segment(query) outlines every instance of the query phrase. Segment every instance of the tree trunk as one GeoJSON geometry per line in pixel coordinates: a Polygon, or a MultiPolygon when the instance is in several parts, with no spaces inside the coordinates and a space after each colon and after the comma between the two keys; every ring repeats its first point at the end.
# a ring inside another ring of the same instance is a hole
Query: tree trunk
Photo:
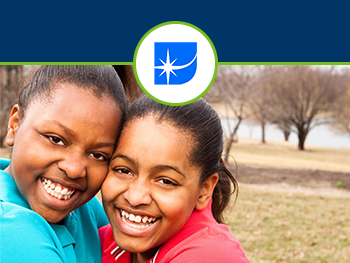
{"type": "Polygon", "coordinates": [[[263,122],[261,123],[262,133],[262,143],[265,144],[266,143],[265,138],[265,122],[263,122]]]}
{"type": "Polygon", "coordinates": [[[286,130],[283,131],[285,141],[288,142],[289,138],[291,132],[286,130]]]}
{"type": "Polygon", "coordinates": [[[233,143],[235,140],[233,140],[237,137],[236,135],[239,127],[242,121],[242,118],[240,117],[239,116],[238,121],[235,127],[231,137],[233,143]]]}
{"type": "Polygon", "coordinates": [[[243,118],[238,118],[238,121],[233,131],[230,135],[229,140],[228,138],[227,144],[228,144],[225,150],[224,157],[225,164],[226,163],[228,163],[228,160],[230,152],[232,145],[235,140],[234,139],[238,130],[240,123],[241,125],[242,119],[243,118]]]}
{"type": "Polygon", "coordinates": [[[227,147],[226,147],[224,155],[224,159],[225,163],[228,163],[228,159],[230,151],[232,146],[234,135],[234,133],[231,133],[229,138],[227,142],[227,147]]]}
{"type": "Polygon", "coordinates": [[[0,148],[5,146],[5,142],[6,134],[5,136],[1,135],[0,138],[0,148]]]}
{"type": "Polygon", "coordinates": [[[308,132],[303,130],[299,130],[298,135],[299,143],[298,141],[298,146],[299,150],[305,150],[304,145],[308,132]]]}

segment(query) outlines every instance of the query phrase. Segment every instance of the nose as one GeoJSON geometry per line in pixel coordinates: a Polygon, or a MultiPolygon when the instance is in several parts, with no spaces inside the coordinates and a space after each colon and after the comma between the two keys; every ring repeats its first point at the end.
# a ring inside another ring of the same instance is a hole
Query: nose
{"type": "Polygon", "coordinates": [[[128,189],[124,192],[123,196],[131,206],[136,207],[142,205],[147,205],[151,204],[152,200],[151,193],[150,189],[146,182],[143,181],[137,178],[133,181],[133,182],[129,184],[128,189]]]}
{"type": "Polygon", "coordinates": [[[67,153],[64,159],[62,160],[58,163],[59,169],[64,171],[69,179],[76,179],[80,178],[85,177],[87,173],[86,170],[86,165],[85,156],[81,154],[77,153],[67,153]]]}

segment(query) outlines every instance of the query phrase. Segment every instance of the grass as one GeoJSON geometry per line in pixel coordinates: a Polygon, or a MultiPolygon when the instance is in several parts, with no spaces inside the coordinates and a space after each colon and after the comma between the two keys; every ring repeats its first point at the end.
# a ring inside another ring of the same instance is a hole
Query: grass
{"type": "MultiPolygon", "coordinates": [[[[349,194],[342,197],[322,196],[314,192],[313,194],[283,190],[261,189],[245,185],[240,187],[240,192],[238,200],[233,211],[228,214],[227,222],[233,235],[240,241],[251,263],[284,262],[342,263],[349,262],[350,256],[350,213],[347,205],[350,201],[349,194]]],[[[269,142],[263,144],[258,140],[240,138],[239,142],[233,145],[231,153],[238,164],[296,169],[315,169],[350,173],[350,149],[330,149],[319,147],[312,147],[306,146],[307,151],[299,151],[295,144],[283,142],[269,142]]]]}
{"type": "Polygon", "coordinates": [[[229,214],[227,222],[233,235],[240,241],[251,263],[276,262],[285,262],[342,263],[349,262],[350,256],[350,214],[346,203],[350,203],[348,198],[337,198],[307,195],[296,193],[291,194],[278,192],[264,191],[247,187],[240,187],[240,195],[233,211],[229,214]]]}

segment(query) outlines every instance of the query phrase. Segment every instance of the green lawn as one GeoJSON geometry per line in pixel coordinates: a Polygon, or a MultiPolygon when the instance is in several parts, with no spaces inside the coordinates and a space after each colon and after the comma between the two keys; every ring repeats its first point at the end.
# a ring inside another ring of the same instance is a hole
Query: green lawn
{"type": "Polygon", "coordinates": [[[307,195],[300,193],[289,193],[265,191],[248,187],[241,187],[237,203],[227,218],[232,234],[239,240],[251,262],[310,262],[315,263],[320,262],[329,263],[334,262],[345,263],[350,261],[350,217],[349,208],[350,198],[338,198],[307,195]]]}

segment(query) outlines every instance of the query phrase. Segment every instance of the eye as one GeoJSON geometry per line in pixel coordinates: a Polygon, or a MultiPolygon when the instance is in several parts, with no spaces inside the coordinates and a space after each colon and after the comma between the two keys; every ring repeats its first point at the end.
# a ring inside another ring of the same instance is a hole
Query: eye
{"type": "Polygon", "coordinates": [[[161,179],[157,182],[161,182],[160,183],[165,185],[168,186],[177,186],[178,184],[168,179],[161,179]]]}
{"type": "Polygon", "coordinates": [[[103,154],[99,153],[91,153],[90,156],[98,160],[104,161],[108,161],[108,157],[107,159],[103,154]]]}
{"type": "Polygon", "coordinates": [[[113,170],[119,173],[124,174],[132,175],[132,173],[130,172],[131,171],[125,168],[114,168],[113,170]]]}
{"type": "Polygon", "coordinates": [[[50,140],[51,142],[55,144],[64,146],[64,144],[63,140],[56,136],[47,136],[50,140]]]}

